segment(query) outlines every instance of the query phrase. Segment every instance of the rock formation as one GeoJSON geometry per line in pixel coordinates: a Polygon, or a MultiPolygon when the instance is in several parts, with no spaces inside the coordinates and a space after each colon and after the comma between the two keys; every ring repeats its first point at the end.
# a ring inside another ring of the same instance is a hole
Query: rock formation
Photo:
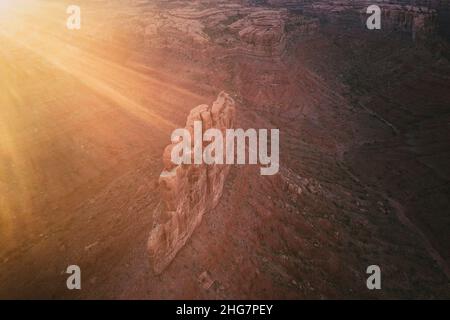
{"type": "Polygon", "coordinates": [[[244,18],[237,21],[228,27],[234,32],[236,32],[241,40],[242,45],[249,51],[258,55],[278,55],[282,53],[285,47],[285,23],[283,17],[288,13],[283,10],[262,10],[250,14],[244,18]]]}
{"type": "Polygon", "coordinates": [[[353,1],[331,0],[329,1],[323,1],[306,5],[304,11],[310,14],[326,17],[330,21],[336,21],[355,11],[359,10],[361,17],[362,25],[365,26],[368,15],[366,12],[367,7],[372,4],[376,4],[381,8],[382,16],[381,21],[382,25],[382,29],[387,30],[406,32],[411,34],[414,40],[418,40],[423,39],[435,33],[437,26],[438,17],[437,12],[434,8],[441,4],[429,2],[426,7],[419,4],[426,4],[420,1],[414,5],[406,5],[401,1],[391,1],[387,2],[381,1],[369,1],[365,0],[353,1]]]}
{"type": "Polygon", "coordinates": [[[414,40],[424,39],[428,36],[433,34],[437,27],[437,12],[432,9],[428,9],[424,7],[395,5],[386,5],[382,4],[382,18],[381,20],[383,29],[392,30],[397,30],[410,33],[414,40]]]}
{"type": "Polygon", "coordinates": [[[286,28],[287,33],[291,35],[297,39],[302,36],[315,35],[319,31],[320,27],[320,23],[319,19],[315,18],[306,17],[302,15],[292,15],[288,21],[286,28]]]}
{"type": "MultiPolygon", "coordinates": [[[[200,223],[204,214],[215,207],[218,203],[223,191],[223,186],[229,170],[229,166],[216,164],[210,165],[205,164],[197,165],[175,165],[171,160],[171,151],[175,144],[171,144],[166,147],[163,156],[164,169],[159,178],[159,184],[162,198],[165,208],[160,216],[160,220],[156,226],[151,232],[148,242],[148,249],[153,269],[158,274],[165,269],[192,234],[195,229],[200,223]]],[[[194,121],[201,121],[203,130],[214,128],[220,129],[224,133],[227,128],[233,128],[235,115],[235,101],[227,94],[222,91],[212,106],[201,105],[193,109],[187,118],[186,129],[193,133],[194,121]]],[[[209,144],[204,142],[204,148],[209,144]]]]}
{"type": "Polygon", "coordinates": [[[174,48],[183,44],[187,44],[190,46],[201,46],[205,44],[209,41],[209,37],[203,32],[204,26],[201,22],[197,20],[181,18],[170,14],[170,11],[169,14],[164,14],[160,13],[153,15],[150,23],[145,26],[145,47],[174,48]]]}

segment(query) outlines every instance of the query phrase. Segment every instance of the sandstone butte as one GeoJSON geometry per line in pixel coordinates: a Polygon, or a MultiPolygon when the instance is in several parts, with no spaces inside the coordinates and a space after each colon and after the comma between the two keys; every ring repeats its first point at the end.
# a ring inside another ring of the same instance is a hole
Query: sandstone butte
{"type": "MultiPolygon", "coordinates": [[[[163,155],[163,163],[164,167],[159,179],[159,186],[163,205],[154,213],[159,216],[159,221],[150,233],[147,246],[151,265],[155,273],[161,273],[170,263],[174,258],[179,250],[183,247],[201,221],[204,214],[215,207],[218,203],[222,194],[224,183],[229,171],[229,166],[216,164],[210,165],[205,164],[197,165],[175,165],[171,160],[171,151],[175,144],[170,144],[165,149],[163,155]]],[[[192,133],[194,121],[202,121],[204,131],[213,128],[220,129],[224,135],[226,129],[234,128],[235,112],[235,102],[227,93],[221,92],[212,106],[202,105],[195,107],[188,116],[185,128],[192,133]]],[[[208,146],[208,142],[204,142],[204,147],[208,146]]]]}

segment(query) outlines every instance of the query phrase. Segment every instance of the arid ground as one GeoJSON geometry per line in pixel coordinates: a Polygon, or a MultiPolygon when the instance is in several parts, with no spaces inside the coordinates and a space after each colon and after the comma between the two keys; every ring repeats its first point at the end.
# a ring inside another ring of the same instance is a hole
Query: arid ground
{"type": "Polygon", "coordinates": [[[345,1],[81,1],[81,30],[67,30],[67,1],[22,1],[0,6],[0,299],[326,299],[363,298],[385,299],[450,299],[450,49],[448,39],[449,6],[447,1],[423,1],[429,7],[417,10],[397,4],[381,7],[385,12],[381,30],[367,30],[364,9],[368,3],[362,0],[350,5],[345,1]],[[204,215],[200,224],[163,273],[153,272],[146,243],[163,205],[157,181],[163,168],[162,155],[174,129],[184,127],[189,111],[200,104],[211,104],[222,90],[230,94],[236,102],[236,128],[280,128],[280,171],[274,176],[261,176],[256,165],[234,165],[229,173],[218,205],[204,215]],[[82,290],[66,289],[66,267],[77,264],[82,269],[82,290]],[[368,290],[366,267],[377,264],[382,270],[382,290],[368,290]]]}

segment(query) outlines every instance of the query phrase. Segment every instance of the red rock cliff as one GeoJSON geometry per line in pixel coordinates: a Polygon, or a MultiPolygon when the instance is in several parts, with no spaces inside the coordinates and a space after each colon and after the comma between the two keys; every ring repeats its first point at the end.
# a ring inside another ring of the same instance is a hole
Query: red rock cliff
{"type": "MultiPolygon", "coordinates": [[[[166,146],[163,157],[164,169],[160,176],[159,183],[162,199],[165,207],[156,213],[159,217],[159,222],[151,232],[148,242],[148,250],[153,268],[156,273],[161,273],[169,264],[186,242],[200,223],[204,214],[215,207],[218,203],[222,194],[223,186],[229,170],[229,166],[216,164],[210,165],[205,164],[197,165],[175,165],[171,160],[171,151],[175,144],[166,146]]],[[[235,101],[227,94],[222,91],[212,106],[200,105],[192,110],[187,118],[186,129],[193,133],[194,121],[202,121],[203,132],[213,127],[219,129],[225,134],[225,130],[234,126],[235,112],[235,101]]],[[[209,143],[204,143],[204,148],[209,143]]]]}

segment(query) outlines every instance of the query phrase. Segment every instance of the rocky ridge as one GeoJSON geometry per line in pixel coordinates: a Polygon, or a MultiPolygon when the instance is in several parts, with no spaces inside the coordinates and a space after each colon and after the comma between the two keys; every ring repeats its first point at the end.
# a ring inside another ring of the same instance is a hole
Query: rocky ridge
{"type": "MultiPolygon", "coordinates": [[[[230,166],[217,164],[209,165],[205,164],[195,165],[175,165],[171,160],[171,152],[175,144],[170,144],[165,149],[163,157],[164,169],[159,178],[159,184],[165,209],[159,208],[159,221],[157,225],[151,232],[148,242],[148,249],[153,269],[156,273],[162,272],[170,263],[177,253],[185,244],[202,220],[203,215],[217,205],[222,194],[224,183],[229,171],[230,166]]],[[[202,121],[203,132],[213,127],[219,129],[224,133],[226,129],[233,128],[235,116],[235,101],[227,94],[222,91],[212,106],[201,105],[193,109],[187,118],[186,129],[193,133],[195,121],[202,121]]],[[[205,148],[209,143],[204,143],[205,148]]]]}

